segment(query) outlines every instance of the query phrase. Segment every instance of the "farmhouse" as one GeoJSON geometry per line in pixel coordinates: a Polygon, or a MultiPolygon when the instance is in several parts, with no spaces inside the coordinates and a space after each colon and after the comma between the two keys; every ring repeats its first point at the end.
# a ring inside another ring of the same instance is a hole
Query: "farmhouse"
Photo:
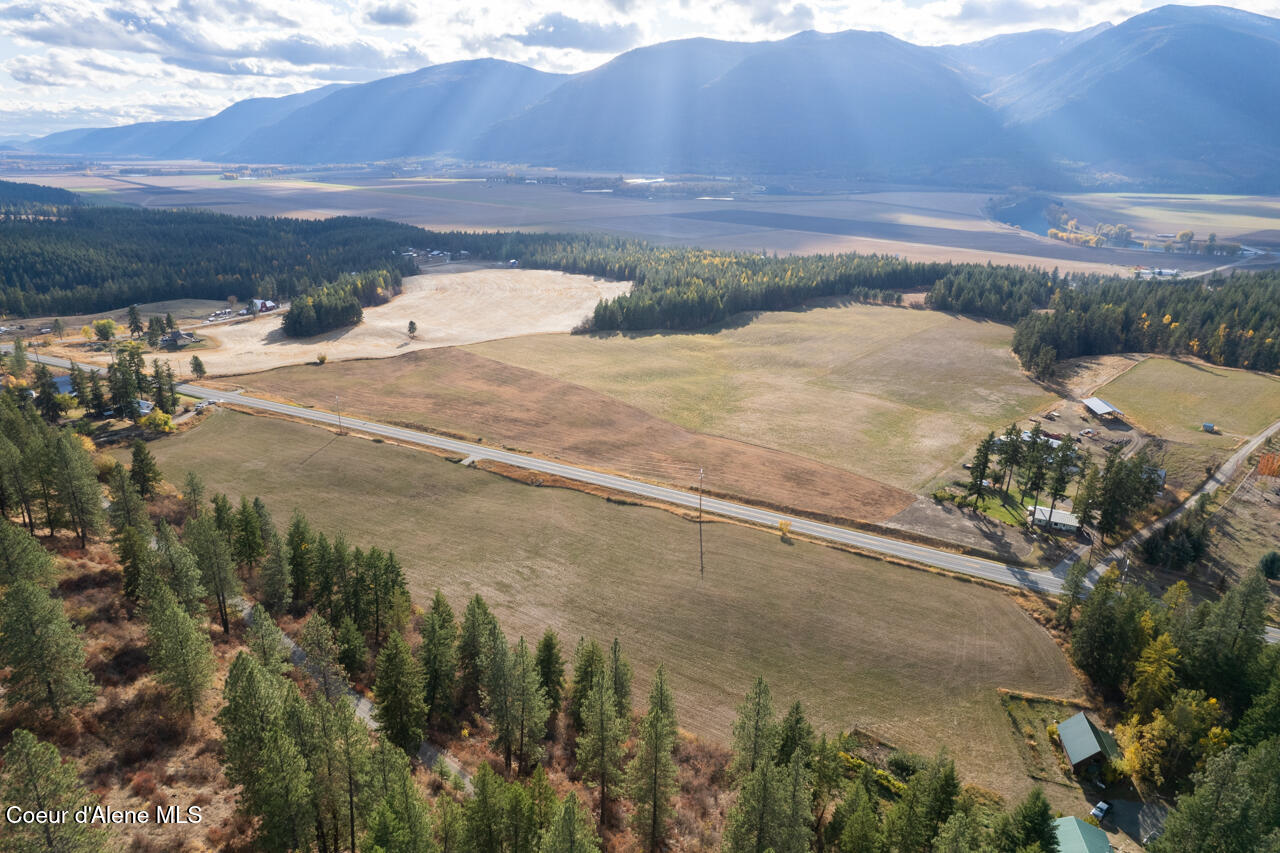
{"type": "Polygon", "coordinates": [[[1099,828],[1074,817],[1061,817],[1054,822],[1054,829],[1057,837],[1059,853],[1110,853],[1112,848],[1105,832],[1099,828]]]}
{"type": "Polygon", "coordinates": [[[1037,505],[1028,512],[1027,521],[1034,526],[1072,534],[1077,533],[1081,526],[1079,519],[1073,514],[1063,510],[1037,505]]]}
{"type": "Polygon", "coordinates": [[[1089,411],[1096,416],[1103,418],[1119,418],[1123,416],[1122,412],[1104,400],[1098,397],[1090,397],[1083,400],[1082,402],[1089,411]]]}
{"type": "Polygon", "coordinates": [[[252,301],[255,313],[261,313],[268,312],[278,309],[277,303],[272,300],[254,298],[252,301]]]}
{"type": "Polygon", "coordinates": [[[1082,711],[1058,725],[1058,737],[1074,771],[1078,773],[1096,764],[1106,762],[1119,757],[1119,748],[1111,735],[1095,726],[1082,711]]]}
{"type": "Polygon", "coordinates": [[[161,345],[171,349],[177,349],[195,341],[194,335],[177,330],[173,330],[166,333],[161,339],[161,345]]]}

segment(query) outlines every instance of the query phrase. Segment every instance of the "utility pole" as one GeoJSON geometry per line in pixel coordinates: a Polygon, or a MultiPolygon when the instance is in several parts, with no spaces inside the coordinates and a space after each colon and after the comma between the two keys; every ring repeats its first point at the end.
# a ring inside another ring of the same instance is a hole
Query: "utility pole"
{"type": "Polygon", "coordinates": [[[700,580],[704,579],[705,575],[705,570],[703,540],[703,470],[701,467],[699,473],[698,495],[699,499],[698,508],[699,557],[700,567],[700,580]]]}

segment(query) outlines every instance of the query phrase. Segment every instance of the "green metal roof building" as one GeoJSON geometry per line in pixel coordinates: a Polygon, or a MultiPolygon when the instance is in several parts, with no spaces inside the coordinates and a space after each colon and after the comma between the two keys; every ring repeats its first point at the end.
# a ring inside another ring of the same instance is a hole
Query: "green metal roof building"
{"type": "Polygon", "coordinates": [[[1102,830],[1075,817],[1064,817],[1056,820],[1054,824],[1060,853],[1111,853],[1112,849],[1106,833],[1102,830]]]}
{"type": "Polygon", "coordinates": [[[1120,754],[1117,744],[1110,734],[1100,729],[1091,722],[1084,712],[1080,712],[1059,724],[1058,729],[1059,739],[1074,770],[1079,771],[1081,767],[1096,759],[1107,760],[1118,758],[1120,754]]]}

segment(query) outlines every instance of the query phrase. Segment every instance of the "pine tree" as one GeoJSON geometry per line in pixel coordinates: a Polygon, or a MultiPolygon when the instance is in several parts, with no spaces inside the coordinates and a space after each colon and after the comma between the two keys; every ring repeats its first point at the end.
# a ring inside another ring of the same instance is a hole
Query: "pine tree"
{"type": "Polygon", "coordinates": [[[88,452],[78,437],[68,430],[63,430],[57,437],[53,452],[53,482],[60,503],[65,510],[81,547],[85,547],[89,536],[102,530],[101,491],[94,466],[88,452]]]}
{"type": "Polygon", "coordinates": [[[999,850],[1017,851],[1036,845],[1045,853],[1058,853],[1059,848],[1052,810],[1040,787],[1036,786],[1015,808],[1011,814],[1002,815],[994,828],[994,841],[999,850]]]}
{"type": "Polygon", "coordinates": [[[123,572],[123,592],[130,599],[137,600],[142,591],[141,586],[143,576],[154,569],[154,556],[147,541],[139,531],[132,527],[125,527],[116,535],[115,550],[123,572]]]}
{"type": "Polygon", "coordinates": [[[332,703],[344,695],[348,687],[347,675],[338,661],[339,649],[330,626],[325,619],[317,614],[312,616],[304,626],[299,637],[299,645],[305,655],[305,668],[315,683],[319,693],[332,703]]]}
{"type": "Polygon", "coordinates": [[[485,645],[487,649],[482,671],[483,677],[481,694],[484,708],[491,722],[494,735],[494,749],[502,753],[506,770],[510,771],[518,735],[516,728],[515,701],[510,653],[504,636],[496,621],[489,623],[489,637],[485,645]]]}
{"type": "Polygon", "coordinates": [[[234,515],[232,540],[234,558],[239,565],[253,567],[264,554],[264,543],[260,517],[246,497],[242,496],[239,506],[234,515]]]}
{"type": "Polygon", "coordinates": [[[1084,584],[1090,569],[1088,562],[1083,560],[1076,560],[1068,570],[1063,586],[1059,605],[1056,612],[1056,620],[1067,627],[1071,626],[1075,608],[1080,601],[1085,589],[1084,584]]]}
{"type": "Polygon", "coordinates": [[[157,679],[171,692],[188,715],[193,715],[212,680],[214,668],[212,645],[207,632],[181,607],[173,593],[164,585],[156,585],[156,591],[147,603],[146,614],[148,625],[148,654],[157,679]]]}
{"type": "Polygon", "coordinates": [[[564,663],[558,638],[554,631],[547,629],[537,646],[536,661],[541,685],[546,696],[552,715],[558,714],[562,704],[564,687],[564,663]]]}
{"type": "Polygon", "coordinates": [[[350,616],[343,616],[336,638],[339,651],[338,661],[349,675],[356,676],[365,670],[368,653],[363,634],[350,616]]]}
{"type": "Polygon", "coordinates": [[[848,813],[840,838],[840,853],[882,853],[884,846],[883,835],[873,801],[862,784],[855,781],[849,784],[845,803],[848,813]]]}
{"type": "Polygon", "coordinates": [[[30,533],[5,518],[0,518],[0,586],[9,586],[19,581],[25,580],[46,588],[52,581],[54,573],[51,556],[30,533]]]}
{"type": "Polygon", "coordinates": [[[9,587],[0,601],[0,666],[10,670],[5,683],[5,701],[11,707],[22,703],[46,709],[60,716],[71,707],[90,704],[93,700],[95,687],[86,667],[83,640],[66,616],[61,601],[50,596],[45,590],[26,580],[20,580],[9,587]]]}
{"type": "Polygon", "coordinates": [[[488,765],[482,763],[473,780],[473,793],[465,808],[465,849],[470,853],[503,853],[502,829],[504,806],[504,783],[488,765]]]}
{"type": "Polygon", "coordinates": [[[261,604],[255,604],[249,615],[249,624],[245,633],[245,643],[250,651],[267,672],[276,675],[284,675],[291,667],[289,656],[289,649],[282,631],[275,621],[261,604]]]}
{"type": "Polygon", "coordinates": [[[411,755],[416,755],[425,734],[428,710],[424,702],[424,679],[420,663],[413,655],[408,643],[400,632],[393,632],[378,657],[376,664],[376,680],[374,688],[375,718],[381,731],[390,742],[411,755]]]}
{"type": "Polygon", "coordinates": [[[632,681],[632,668],[622,655],[619,640],[615,637],[612,643],[610,653],[609,673],[617,705],[617,713],[620,718],[629,722],[632,715],[631,687],[632,681]]]}
{"type": "Polygon", "coordinates": [[[226,538],[216,526],[215,520],[207,514],[202,514],[189,521],[186,529],[187,545],[190,549],[200,570],[202,585],[214,598],[224,633],[230,633],[229,600],[239,594],[240,586],[226,538]]]}
{"type": "Polygon", "coordinates": [[[732,745],[734,756],[730,766],[730,776],[741,778],[753,772],[760,763],[774,761],[779,740],[779,730],[775,719],[769,687],[762,677],[758,677],[738,710],[738,717],[734,724],[732,745]]]}
{"type": "Polygon", "coordinates": [[[127,527],[132,527],[148,538],[153,533],[146,505],[122,464],[117,462],[112,469],[108,477],[111,500],[109,508],[109,515],[113,529],[118,533],[127,527]]]}
{"type": "Polygon", "coordinates": [[[192,374],[197,381],[203,380],[207,376],[207,371],[202,361],[198,355],[193,355],[190,361],[190,367],[192,374]]]}
{"type": "Polygon", "coordinates": [[[347,818],[346,833],[353,847],[358,836],[357,825],[363,782],[367,778],[371,755],[368,729],[357,716],[350,700],[344,696],[331,707],[333,724],[332,731],[334,751],[337,760],[335,778],[343,811],[347,818]]]}
{"type": "Polygon", "coordinates": [[[528,790],[517,782],[505,786],[503,808],[503,819],[502,826],[503,848],[506,853],[536,853],[535,845],[538,837],[533,806],[528,790]]]}
{"type": "Polygon", "coordinates": [[[286,535],[286,544],[290,574],[292,581],[293,602],[300,604],[309,600],[314,576],[314,538],[305,517],[295,511],[286,535]]]}
{"type": "Polygon", "coordinates": [[[461,707],[474,706],[478,700],[483,677],[483,671],[491,625],[495,621],[481,596],[477,593],[468,603],[464,615],[458,645],[459,676],[458,681],[458,700],[461,707]]]}
{"type": "Polygon", "coordinates": [[[156,547],[152,563],[160,578],[167,584],[186,611],[194,616],[203,611],[206,593],[201,583],[199,567],[194,556],[188,548],[180,542],[171,526],[163,521],[156,527],[156,547]]]}
{"type": "Polygon", "coordinates": [[[619,781],[623,747],[629,728],[617,715],[617,706],[611,680],[602,671],[597,676],[583,706],[584,728],[577,742],[577,762],[580,774],[590,785],[599,788],[599,822],[602,827],[607,819],[610,788],[619,781]]]}
{"type": "Polygon", "coordinates": [[[580,638],[574,655],[574,672],[569,701],[569,711],[570,719],[576,731],[583,731],[585,724],[582,710],[597,677],[607,674],[603,650],[595,640],[587,641],[580,638]]]}
{"type": "Polygon", "coordinates": [[[781,723],[779,731],[779,745],[775,761],[778,765],[788,765],[794,752],[798,749],[807,758],[814,749],[814,729],[805,716],[801,702],[795,701],[781,723]]]}
{"type": "Polygon", "coordinates": [[[144,327],[138,306],[135,303],[128,308],[127,322],[130,333],[132,337],[139,337],[144,331],[144,327]]]}
{"type": "Polygon", "coordinates": [[[575,793],[570,791],[566,796],[551,827],[543,837],[538,853],[599,853],[600,848],[597,834],[589,819],[588,811],[583,807],[575,793]]]}
{"type": "Polygon", "coordinates": [[[82,808],[94,806],[98,803],[80,781],[74,763],[62,761],[57,749],[51,744],[39,742],[29,730],[17,729],[4,753],[3,770],[0,780],[0,793],[6,806],[16,806],[23,810],[67,813],[66,821],[39,823],[8,822],[3,841],[4,849],[14,851],[56,851],[60,853],[91,853],[107,848],[106,833],[100,828],[74,820],[73,815],[82,808]]]}
{"type": "Polygon", "coordinates": [[[781,819],[778,842],[775,848],[776,853],[806,853],[810,848],[812,813],[812,780],[808,765],[808,754],[800,749],[795,749],[788,764],[784,769],[784,787],[781,819]]]}
{"type": "Polygon", "coordinates": [[[186,475],[183,488],[183,501],[187,517],[191,518],[200,514],[203,504],[205,489],[201,478],[193,471],[189,471],[186,475]]]}
{"type": "Polygon", "coordinates": [[[994,432],[990,432],[978,445],[970,469],[970,480],[967,491],[970,496],[977,497],[981,496],[984,482],[990,470],[990,466],[992,451],[996,445],[994,432]]]}
{"type": "Polygon", "coordinates": [[[157,485],[163,477],[153,456],[149,451],[144,441],[137,439],[132,443],[131,457],[130,478],[140,495],[145,499],[155,497],[157,485]]]}
{"type": "Polygon", "coordinates": [[[673,811],[672,800],[676,792],[676,768],[673,756],[675,745],[675,725],[671,708],[672,700],[666,687],[664,671],[661,665],[656,674],[648,711],[639,726],[639,740],[634,758],[627,767],[626,780],[627,797],[635,806],[631,821],[632,828],[644,848],[651,853],[656,853],[666,842],[669,832],[669,824],[673,811]]]}
{"type": "Polygon", "coordinates": [[[268,543],[266,551],[267,555],[261,573],[263,592],[263,602],[271,613],[277,615],[283,612],[292,600],[292,581],[289,562],[284,553],[284,546],[278,535],[273,534],[268,543]]]}
{"type": "Polygon", "coordinates": [[[738,799],[728,816],[724,836],[724,853],[762,853],[767,850],[782,851],[784,825],[789,811],[786,771],[769,760],[762,760],[742,779],[739,789],[738,799]]]}
{"type": "Polygon", "coordinates": [[[467,853],[466,842],[466,830],[463,809],[456,801],[449,797],[441,797],[436,800],[433,833],[439,853],[467,853]]]}
{"type": "Polygon", "coordinates": [[[36,398],[35,403],[42,416],[52,424],[57,424],[66,410],[48,367],[43,364],[37,364],[34,371],[36,398]]]}
{"type": "Polygon", "coordinates": [[[541,753],[539,742],[546,732],[549,708],[545,693],[542,688],[539,673],[533,657],[523,637],[518,642],[510,664],[511,693],[514,705],[514,726],[516,733],[515,753],[522,773],[528,774],[539,760],[541,753]]]}
{"type": "Polygon", "coordinates": [[[432,837],[430,815],[425,801],[413,780],[409,760],[400,750],[383,740],[374,749],[371,762],[371,793],[381,801],[378,810],[370,820],[365,842],[361,849],[371,849],[373,844],[386,853],[434,853],[437,849],[432,837]]]}
{"type": "Polygon", "coordinates": [[[425,698],[430,716],[436,720],[453,714],[452,695],[457,667],[457,629],[451,607],[438,588],[434,596],[431,610],[424,616],[421,632],[423,640],[420,652],[423,666],[425,683],[425,698]]]}

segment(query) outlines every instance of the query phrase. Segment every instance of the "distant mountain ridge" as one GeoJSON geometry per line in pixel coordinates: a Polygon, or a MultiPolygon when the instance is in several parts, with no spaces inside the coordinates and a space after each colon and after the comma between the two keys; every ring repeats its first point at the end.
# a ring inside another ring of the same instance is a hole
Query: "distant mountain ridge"
{"type": "Polygon", "coordinates": [[[357,85],[327,87],[282,98],[243,101],[206,120],[67,131],[24,144],[41,153],[205,159],[222,162],[311,164],[425,157],[631,172],[683,172],[764,175],[812,174],[836,177],[978,184],[1110,185],[1193,190],[1265,191],[1280,188],[1280,20],[1224,7],[1164,6],[1112,26],[1104,24],[1077,33],[1038,29],[961,45],[917,46],[878,32],[802,33],[779,41],[748,43],[693,38],[633,49],[588,72],[561,76],[494,59],[450,63],[357,85]]]}

